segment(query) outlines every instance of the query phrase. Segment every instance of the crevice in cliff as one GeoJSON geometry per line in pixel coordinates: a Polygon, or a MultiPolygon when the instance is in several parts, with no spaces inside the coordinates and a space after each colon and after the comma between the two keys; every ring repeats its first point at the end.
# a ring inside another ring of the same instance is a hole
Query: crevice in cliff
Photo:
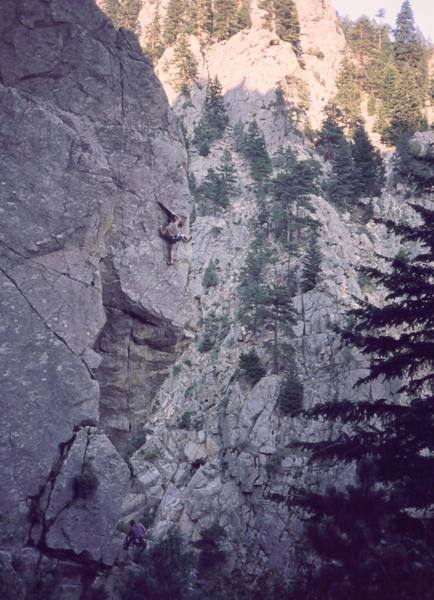
{"type": "Polygon", "coordinates": [[[121,112],[124,119],[125,117],[125,100],[124,79],[124,69],[123,60],[119,59],[120,77],[120,98],[121,112]]]}
{"type": "Polygon", "coordinates": [[[76,438],[76,432],[70,439],[59,445],[59,456],[52,466],[45,483],[37,495],[29,497],[29,513],[31,522],[28,540],[28,545],[34,546],[40,549],[40,546],[46,546],[45,539],[53,520],[46,520],[46,512],[49,507],[56,480],[60,473],[76,438]],[[34,529],[37,527],[39,531],[34,534],[34,529]],[[36,541],[34,535],[38,538],[36,541]]]}
{"type": "MultiPolygon", "coordinates": [[[[51,548],[47,542],[47,536],[51,528],[61,514],[73,505],[75,498],[73,497],[65,503],[55,515],[47,519],[47,513],[51,504],[53,492],[58,478],[67,460],[73,445],[76,440],[78,429],[73,436],[65,442],[59,445],[59,454],[53,465],[45,482],[37,495],[28,497],[30,525],[29,533],[26,546],[34,548],[39,551],[40,555],[61,561],[69,561],[78,565],[87,572],[89,577],[93,580],[97,573],[110,571],[111,566],[92,558],[87,550],[77,554],[72,549],[64,548],[51,548]]],[[[86,455],[92,436],[89,430],[83,455],[82,470],[86,463],[86,455]]],[[[63,535],[68,535],[63,530],[63,535]]]]}
{"type": "MultiPolygon", "coordinates": [[[[39,267],[50,272],[52,272],[64,277],[84,287],[88,288],[95,287],[94,285],[90,284],[79,279],[75,278],[68,273],[64,271],[60,271],[52,267],[37,261],[34,256],[27,256],[21,253],[7,245],[3,240],[0,240],[0,245],[7,251],[24,261],[29,262],[35,265],[35,267],[39,267]]],[[[67,261],[63,247],[59,249],[63,253],[66,264],[67,261]]],[[[38,254],[36,258],[39,256],[38,254]]]]}

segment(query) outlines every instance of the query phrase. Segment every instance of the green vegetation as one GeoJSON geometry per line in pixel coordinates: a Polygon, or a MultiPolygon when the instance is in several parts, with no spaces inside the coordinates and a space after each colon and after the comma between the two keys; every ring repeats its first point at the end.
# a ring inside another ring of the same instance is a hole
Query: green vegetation
{"type": "MultiPolygon", "coordinates": [[[[415,24],[411,4],[407,0],[403,3],[397,18],[394,30],[383,24],[383,13],[379,13],[376,19],[372,20],[362,17],[354,23],[347,20],[342,23],[347,40],[357,57],[357,66],[346,86],[348,91],[352,87],[356,97],[356,87],[370,95],[370,114],[378,102],[379,106],[376,127],[384,142],[395,146],[403,133],[425,129],[425,106],[429,96],[428,58],[431,50],[428,44],[420,35],[415,24]]],[[[350,95],[345,94],[344,98],[340,97],[335,103],[345,113],[351,100],[350,95]]]]}
{"type": "MultiPolygon", "coordinates": [[[[367,302],[349,313],[354,320],[351,328],[343,333],[344,339],[360,350],[370,361],[370,371],[358,384],[367,383],[378,379],[399,382],[401,396],[391,400],[334,402],[317,406],[309,412],[311,417],[344,424],[347,433],[334,441],[299,445],[312,451],[311,461],[322,464],[354,465],[358,472],[353,485],[340,490],[332,488],[325,491],[303,492],[296,500],[309,514],[309,541],[322,560],[320,571],[311,573],[305,585],[312,597],[357,598],[363,581],[363,595],[368,598],[412,598],[417,597],[428,600],[432,595],[432,575],[434,568],[434,521],[431,509],[434,502],[434,336],[432,316],[434,312],[434,211],[413,205],[420,220],[418,225],[402,225],[389,221],[384,222],[390,231],[399,236],[404,244],[419,244],[419,251],[412,257],[384,258],[384,269],[366,267],[365,272],[387,291],[385,305],[380,307],[367,302]]],[[[302,590],[298,590],[299,597],[304,597],[302,590]]]]}
{"type": "Polygon", "coordinates": [[[191,51],[187,35],[185,33],[178,35],[174,49],[174,62],[177,72],[177,82],[178,88],[181,93],[188,94],[188,86],[197,77],[197,65],[191,51]]]}
{"type": "Polygon", "coordinates": [[[434,189],[434,170],[432,162],[432,158],[428,157],[424,158],[415,156],[411,153],[409,148],[410,142],[410,133],[403,133],[398,141],[396,153],[394,157],[394,172],[398,179],[405,182],[408,186],[412,188],[415,193],[431,193],[434,189]]]}
{"type": "Polygon", "coordinates": [[[122,27],[135,32],[138,15],[142,7],[140,0],[104,0],[102,7],[104,11],[112,20],[114,25],[118,29],[122,27]]]}
{"type": "Polygon", "coordinates": [[[308,247],[303,262],[303,267],[301,285],[302,292],[305,293],[315,288],[319,280],[319,275],[321,267],[322,254],[319,248],[317,232],[312,232],[308,247]]]}
{"type": "Polygon", "coordinates": [[[144,51],[151,56],[154,63],[156,63],[163,53],[164,49],[160,21],[159,2],[157,1],[155,6],[153,19],[151,24],[147,28],[145,33],[146,43],[144,51]]]}
{"type": "MultiPolygon", "coordinates": [[[[316,147],[326,160],[331,160],[331,172],[324,184],[324,190],[329,200],[342,209],[349,209],[357,204],[359,199],[363,197],[375,197],[380,195],[385,182],[385,167],[381,156],[371,143],[361,122],[354,125],[353,141],[349,142],[344,135],[343,130],[338,123],[340,112],[330,109],[316,140],[316,147]]],[[[369,211],[369,205],[365,211],[369,211]]]]}
{"type": "Polygon", "coordinates": [[[86,500],[92,497],[95,493],[99,485],[98,479],[92,467],[89,463],[85,463],[80,473],[74,476],[72,483],[73,491],[75,499],[82,499],[86,500]]]}
{"type": "Polygon", "coordinates": [[[203,280],[203,286],[207,291],[212,287],[216,287],[218,284],[218,280],[217,271],[213,260],[210,260],[205,272],[203,280]]]}
{"type": "Polygon", "coordinates": [[[175,44],[178,34],[193,34],[199,37],[200,41],[205,44],[213,40],[219,41],[228,39],[239,31],[251,25],[249,0],[217,0],[213,2],[209,0],[170,0],[164,25],[164,33],[163,37],[166,47],[175,44]]]}
{"type": "Polygon", "coordinates": [[[147,461],[152,462],[160,458],[161,454],[159,449],[153,446],[149,446],[140,450],[140,454],[143,459],[143,460],[147,461]]]}
{"type": "Polygon", "coordinates": [[[217,170],[210,167],[204,180],[195,190],[194,195],[198,202],[202,214],[216,214],[229,207],[230,197],[236,193],[238,180],[236,170],[230,152],[225,150],[222,161],[217,170]]]}
{"type": "Polygon", "coordinates": [[[280,412],[284,415],[293,417],[303,409],[303,385],[300,381],[294,361],[291,359],[280,388],[278,398],[278,405],[280,412]]]}
{"type": "Polygon", "coordinates": [[[230,329],[230,322],[226,315],[216,315],[213,311],[204,319],[204,328],[203,335],[198,347],[199,352],[204,353],[211,351],[227,337],[230,329]]]}
{"type": "Polygon", "coordinates": [[[294,51],[298,58],[302,55],[302,50],[300,40],[300,28],[297,10],[294,0],[262,0],[259,7],[266,11],[265,21],[269,29],[274,29],[277,35],[284,41],[291,43],[294,51]]]}
{"type": "Polygon", "coordinates": [[[353,160],[355,165],[357,179],[356,184],[356,197],[377,197],[381,195],[382,189],[385,183],[385,166],[379,151],[375,149],[362,125],[358,124],[355,130],[351,150],[353,160]]]}
{"type": "Polygon", "coordinates": [[[200,600],[200,590],[194,591],[198,585],[195,554],[187,548],[180,537],[172,533],[167,538],[152,546],[147,550],[136,556],[134,562],[125,568],[125,577],[116,579],[116,593],[124,600],[142,600],[147,597],[156,600],[167,600],[171,599],[190,600],[200,600]]]}
{"type": "Polygon", "coordinates": [[[263,238],[257,238],[253,243],[251,249],[247,255],[245,265],[241,271],[239,292],[240,296],[240,305],[239,317],[240,321],[255,334],[261,329],[272,332],[272,340],[269,346],[272,359],[272,372],[277,373],[281,370],[282,358],[286,351],[285,338],[290,332],[290,325],[294,323],[294,315],[292,303],[292,290],[286,277],[281,274],[277,268],[277,255],[269,246],[263,238]]]}
{"type": "Polygon", "coordinates": [[[194,131],[193,143],[198,147],[200,155],[205,156],[209,155],[210,146],[216,139],[221,139],[227,126],[228,120],[222,92],[222,87],[217,77],[209,81],[206,92],[205,101],[201,118],[194,131]]]}
{"type": "Polygon", "coordinates": [[[337,93],[332,102],[340,109],[343,123],[351,129],[361,120],[361,92],[357,77],[357,71],[356,66],[347,59],[344,59],[336,84],[337,86],[337,93]]]}
{"type": "Polygon", "coordinates": [[[252,349],[247,352],[240,355],[239,364],[239,368],[241,372],[252,385],[254,385],[261,379],[266,375],[266,370],[263,366],[259,357],[255,349],[252,349]]]}
{"type": "Polygon", "coordinates": [[[328,199],[342,209],[350,209],[357,196],[355,181],[356,166],[352,156],[350,143],[342,136],[334,148],[334,153],[331,162],[331,173],[326,183],[325,190],[328,199]]]}
{"type": "MultiPolygon", "coordinates": [[[[201,537],[194,545],[199,551],[198,569],[202,580],[207,580],[209,584],[214,571],[224,563],[226,559],[225,553],[221,549],[220,544],[226,537],[226,532],[219,524],[215,523],[207,528],[203,528],[200,533],[201,537]]],[[[220,575],[214,572],[214,575],[220,575]]],[[[213,586],[215,585],[213,581],[213,586]]]]}
{"type": "Polygon", "coordinates": [[[229,38],[239,30],[237,20],[237,0],[215,0],[214,32],[217,40],[224,40],[229,38]]]}
{"type": "Polygon", "coordinates": [[[288,268],[293,257],[297,256],[302,239],[302,230],[316,226],[309,214],[312,210],[309,196],[318,192],[318,180],[321,170],[319,163],[311,159],[299,161],[290,148],[282,151],[276,158],[277,173],[270,183],[269,190],[273,201],[272,216],[273,231],[275,238],[283,243],[288,253],[288,268]]]}
{"type": "MultiPolygon", "coordinates": [[[[241,147],[241,151],[248,161],[249,162],[251,175],[255,181],[260,182],[269,177],[272,171],[272,164],[266,146],[264,137],[255,119],[249,124],[247,131],[243,136],[241,147]]],[[[240,137],[240,131],[236,134],[240,137]]]]}
{"type": "Polygon", "coordinates": [[[191,411],[186,411],[178,418],[177,423],[178,428],[188,430],[190,430],[192,426],[191,419],[192,421],[193,412],[191,411]]]}

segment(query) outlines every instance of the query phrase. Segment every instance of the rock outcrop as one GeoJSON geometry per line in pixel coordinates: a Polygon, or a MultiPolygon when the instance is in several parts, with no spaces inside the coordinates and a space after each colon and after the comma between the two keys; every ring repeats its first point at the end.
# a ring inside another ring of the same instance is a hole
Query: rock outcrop
{"type": "Polygon", "coordinates": [[[159,385],[166,375],[174,351],[197,322],[197,312],[186,290],[190,250],[186,245],[179,249],[176,267],[167,268],[165,244],[157,232],[165,217],[155,203],[159,199],[183,215],[189,215],[185,152],[162,88],[132,33],[116,30],[92,0],[77,3],[64,0],[5,0],[0,6],[0,212],[0,259],[2,318],[0,327],[2,407],[0,418],[1,473],[0,547],[18,552],[26,543],[54,557],[113,564],[120,547],[120,534],[115,531],[121,515],[121,502],[129,487],[130,470],[113,444],[122,450],[125,436],[135,427],[127,412],[135,390],[119,390],[117,358],[126,328],[129,375],[140,372],[141,408],[151,403],[152,385],[159,385]],[[144,364],[158,364],[159,380],[151,385],[155,367],[144,373],[144,364]],[[94,482],[89,483],[84,474],[91,470],[94,482]],[[144,359],[138,365],[133,346],[144,359]]]}
{"type": "MultiPolygon", "coordinates": [[[[265,26],[265,11],[259,7],[261,2],[254,0],[250,5],[252,27],[238,33],[227,40],[202,47],[195,35],[189,38],[191,50],[198,67],[196,82],[190,89],[190,100],[187,104],[179,90],[173,48],[167,48],[156,67],[157,74],[162,82],[172,106],[190,132],[202,105],[208,80],[217,76],[221,82],[230,121],[233,126],[238,120],[249,121],[254,118],[258,121],[270,147],[275,148],[283,143],[288,134],[284,116],[280,114],[276,92],[279,88],[291,104],[304,112],[313,128],[319,128],[323,115],[322,110],[336,92],[335,85],[346,44],[335,10],[329,0],[297,1],[301,32],[300,38],[303,51],[303,63],[299,61],[290,43],[283,41],[265,26]]],[[[142,45],[145,46],[149,24],[147,18],[154,14],[151,1],[145,0],[139,19],[142,45]]],[[[160,6],[161,23],[164,23],[165,3],[160,6]]]]}
{"type": "MultiPolygon", "coordinates": [[[[299,158],[317,155],[276,104],[279,85],[287,102],[299,106],[307,89],[311,97],[305,112],[312,126],[318,126],[325,105],[333,94],[346,43],[329,0],[297,0],[304,65],[291,46],[263,27],[263,11],[252,1],[252,28],[204,49],[193,35],[189,40],[200,71],[187,100],[174,85],[173,48],[167,48],[156,68],[161,85],[131,32],[117,31],[91,0],[3,0],[0,10],[0,212],[0,289],[3,319],[0,325],[0,362],[2,386],[0,492],[0,582],[12,598],[22,598],[43,569],[58,569],[57,599],[78,600],[97,571],[114,591],[113,581],[122,579],[122,525],[131,517],[149,520],[154,542],[173,529],[190,541],[200,542],[204,529],[217,525],[225,531],[224,547],[228,571],[240,569],[253,579],[270,570],[278,570],[283,580],[293,575],[303,538],[301,522],[286,502],[292,485],[324,486],[335,480],[352,481],[352,468],[324,473],[306,466],[306,456],[289,448],[292,441],[337,436],[337,427],[281,413],[277,403],[283,375],[268,375],[252,386],[237,370],[240,355],[254,346],[267,367],[270,330],[255,336],[240,323],[239,276],[254,235],[251,223],[259,208],[246,158],[234,151],[233,124],[256,118],[271,153],[290,146],[299,158]],[[166,248],[157,231],[164,218],[157,199],[188,219],[192,205],[187,183],[187,166],[199,186],[209,168],[218,168],[225,150],[231,150],[239,182],[227,209],[213,215],[195,215],[192,245],[178,244],[175,267],[166,265],[166,248]],[[183,120],[187,141],[200,117],[207,83],[216,74],[222,83],[230,125],[204,158],[191,143],[188,156],[173,113],[183,120]],[[212,260],[217,276],[212,288],[204,285],[204,275],[212,260]],[[208,349],[201,346],[207,325],[214,333],[208,349]]],[[[359,264],[378,262],[377,252],[395,256],[400,243],[372,220],[366,223],[312,194],[312,219],[317,222],[323,259],[318,284],[311,291],[294,296],[296,319],[290,339],[304,390],[305,408],[333,399],[382,398],[396,394],[398,385],[378,381],[354,391],[353,384],[366,372],[367,362],[356,352],[342,345],[336,331],[355,298],[381,301],[381,293],[356,272],[359,264]]],[[[408,207],[386,191],[373,207],[375,212],[406,220],[408,207]]],[[[432,135],[418,135],[409,147],[416,161],[432,157],[432,135]]],[[[140,20],[143,33],[149,21],[151,2],[144,0],[140,20]]],[[[168,2],[162,1],[162,19],[168,2]]]]}

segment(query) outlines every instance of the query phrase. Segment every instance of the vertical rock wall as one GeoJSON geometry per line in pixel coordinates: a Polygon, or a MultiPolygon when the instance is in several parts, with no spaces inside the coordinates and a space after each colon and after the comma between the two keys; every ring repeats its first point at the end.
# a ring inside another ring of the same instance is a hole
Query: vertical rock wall
{"type": "MultiPolygon", "coordinates": [[[[165,217],[155,202],[159,199],[183,215],[189,215],[184,150],[163,91],[132,33],[117,32],[92,0],[3,0],[0,7],[0,290],[1,297],[0,350],[1,407],[0,414],[0,547],[15,550],[27,544],[52,555],[112,564],[120,546],[116,525],[120,517],[121,501],[128,489],[130,470],[104,432],[121,448],[123,434],[131,428],[127,412],[118,417],[127,392],[118,390],[118,359],[121,322],[128,321],[128,334],[146,358],[128,362],[128,381],[139,379],[145,391],[139,400],[145,407],[151,387],[146,381],[146,368],[162,353],[167,365],[177,344],[195,324],[194,310],[186,289],[189,260],[189,247],[180,247],[176,267],[166,267],[166,246],[157,233],[165,217]],[[84,481],[90,471],[91,484],[84,481]]],[[[163,367],[157,385],[165,378],[163,367]]]]}

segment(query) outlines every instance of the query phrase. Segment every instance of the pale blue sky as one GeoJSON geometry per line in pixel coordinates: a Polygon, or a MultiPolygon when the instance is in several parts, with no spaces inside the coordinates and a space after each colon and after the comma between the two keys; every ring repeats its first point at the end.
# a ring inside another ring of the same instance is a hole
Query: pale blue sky
{"type": "MultiPolygon", "coordinates": [[[[392,25],[394,25],[397,13],[399,12],[403,0],[332,0],[333,4],[340,15],[344,16],[346,15],[353,19],[355,19],[364,14],[369,17],[374,17],[379,8],[386,9],[386,21],[392,25]]],[[[425,37],[434,42],[434,0],[410,0],[411,5],[414,13],[416,25],[420,28],[425,37]]]]}

